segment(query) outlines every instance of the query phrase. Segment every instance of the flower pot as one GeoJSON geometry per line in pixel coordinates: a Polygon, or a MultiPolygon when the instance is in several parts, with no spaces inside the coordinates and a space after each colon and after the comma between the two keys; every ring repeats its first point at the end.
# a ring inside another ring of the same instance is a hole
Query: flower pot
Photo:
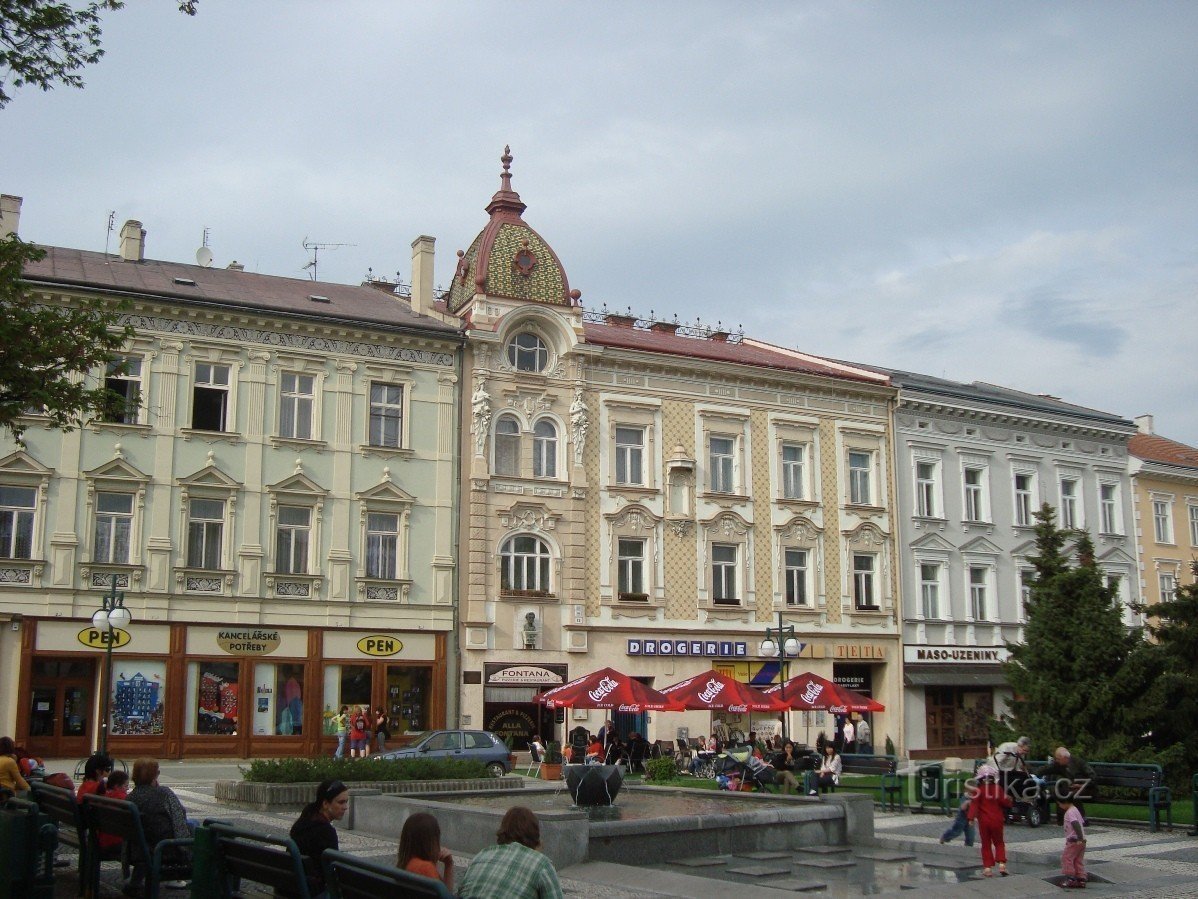
{"type": "Polygon", "coordinates": [[[540,770],[540,778],[549,781],[561,780],[562,763],[542,763],[540,770]]]}

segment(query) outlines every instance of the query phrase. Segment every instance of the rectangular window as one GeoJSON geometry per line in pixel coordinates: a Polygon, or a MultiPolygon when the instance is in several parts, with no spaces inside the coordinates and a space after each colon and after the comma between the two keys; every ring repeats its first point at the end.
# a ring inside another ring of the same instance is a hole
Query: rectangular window
{"type": "Polygon", "coordinates": [[[0,558],[21,559],[31,559],[32,549],[36,500],[36,488],[0,486],[0,558]]]}
{"type": "Polygon", "coordinates": [[[713,592],[713,603],[720,605],[739,605],[737,586],[737,561],[738,549],[736,545],[714,544],[712,548],[713,592]]]}
{"type": "Polygon", "coordinates": [[[645,589],[644,567],[645,541],[640,539],[622,539],[618,539],[618,592],[620,600],[644,601],[648,599],[645,589]]]}
{"type": "Polygon", "coordinates": [[[396,579],[397,573],[399,515],[394,513],[369,513],[367,519],[366,577],[385,579],[396,579]]]}
{"type": "Polygon", "coordinates": [[[808,592],[808,551],[799,549],[785,549],[785,570],[786,604],[790,606],[809,607],[810,603],[808,592]]]}
{"type": "Polygon", "coordinates": [[[1153,500],[1153,509],[1154,533],[1156,543],[1173,544],[1171,514],[1171,502],[1163,500],[1153,500]]]}
{"type": "Polygon", "coordinates": [[[116,407],[104,416],[103,420],[114,423],[135,424],[139,421],[139,409],[142,390],[142,359],[138,357],[122,357],[107,364],[105,383],[105,390],[114,395],[116,407]]]}
{"type": "Polygon", "coordinates": [[[283,372],[280,382],[280,436],[285,438],[304,439],[312,439],[315,380],[314,376],[288,372],[283,372]]]}
{"type": "Polygon", "coordinates": [[[978,522],[987,520],[985,504],[984,484],[985,468],[964,468],[964,509],[966,521],[978,522]]]}
{"type": "Polygon", "coordinates": [[[970,601],[971,605],[970,609],[973,620],[978,621],[988,621],[987,610],[987,586],[988,572],[986,567],[970,566],[969,571],[970,601]]]}
{"type": "Polygon", "coordinates": [[[804,499],[804,479],[805,447],[799,444],[785,443],[782,447],[782,478],[783,496],[787,499],[800,500],[804,499]]]}
{"type": "Polygon", "coordinates": [[[1119,534],[1118,519],[1117,484],[1101,484],[1100,489],[1101,532],[1107,534],[1119,534]]]}
{"type": "Polygon", "coordinates": [[[230,380],[230,366],[207,363],[196,363],[193,391],[192,429],[220,432],[226,431],[229,400],[230,380]]]}
{"type": "Polygon", "coordinates": [[[162,735],[164,731],[164,708],[166,677],[166,661],[122,656],[119,666],[114,669],[110,699],[110,733],[115,736],[131,736],[162,735]]]}
{"type": "Polygon", "coordinates": [[[533,476],[539,478],[557,478],[557,430],[555,425],[547,419],[542,419],[535,424],[533,435],[533,476]]]}
{"type": "Polygon", "coordinates": [[[403,445],[402,439],[404,387],[400,385],[372,382],[370,386],[369,441],[371,446],[398,448],[403,445]]]}
{"type": "Polygon", "coordinates": [[[1176,597],[1176,593],[1178,584],[1176,576],[1173,573],[1161,572],[1158,578],[1161,602],[1172,602],[1176,597]]]}
{"type": "Polygon", "coordinates": [[[253,711],[253,735],[267,735],[293,736],[302,734],[304,665],[295,663],[259,663],[254,666],[255,704],[253,711]]]}
{"type": "Polygon", "coordinates": [[[1073,529],[1082,527],[1078,502],[1078,480],[1066,478],[1060,480],[1060,524],[1062,528],[1073,529]]]}
{"type": "Polygon", "coordinates": [[[616,450],[616,484],[644,485],[643,458],[645,433],[643,428],[629,428],[617,427],[615,432],[616,450]]]}
{"type": "Polygon", "coordinates": [[[859,505],[869,505],[871,501],[871,477],[872,457],[870,453],[849,451],[848,456],[849,480],[849,503],[859,505]]]}
{"type": "Polygon", "coordinates": [[[730,494],[735,492],[733,480],[734,464],[734,440],[726,437],[710,436],[709,441],[709,456],[710,488],[712,492],[730,494]]]}
{"type": "Polygon", "coordinates": [[[921,577],[921,596],[922,616],[926,619],[934,619],[939,618],[940,564],[934,563],[922,563],[920,567],[921,577]]]}
{"type": "Polygon", "coordinates": [[[1188,509],[1190,532],[1191,545],[1198,548],[1198,505],[1189,505],[1188,509]]]}
{"type": "Polygon", "coordinates": [[[225,503],[219,500],[199,499],[191,499],[189,505],[188,546],[187,567],[195,569],[218,570],[222,568],[222,550],[225,503]]]}
{"type": "Polygon", "coordinates": [[[853,592],[855,607],[860,610],[877,610],[879,606],[877,601],[875,579],[876,558],[875,554],[853,554],[853,592]]]}
{"type": "Polygon", "coordinates": [[[1014,502],[1015,524],[1019,526],[1031,526],[1033,521],[1033,475],[1029,473],[1015,473],[1014,478],[1014,502]]]}
{"type": "Polygon", "coordinates": [[[276,540],[276,573],[303,574],[308,573],[308,559],[311,528],[311,509],[303,507],[282,506],[278,507],[278,522],[276,540]]]}
{"type": "Polygon", "coordinates": [[[921,517],[937,517],[936,491],[936,462],[917,462],[916,467],[916,514],[921,517]]]}
{"type": "Polygon", "coordinates": [[[129,494],[98,492],[96,496],[96,507],[94,561],[104,564],[128,564],[130,556],[130,547],[133,518],[133,495],[129,494]]]}
{"type": "Polygon", "coordinates": [[[241,711],[239,683],[240,666],[239,662],[213,661],[199,661],[188,664],[188,713],[185,722],[185,734],[216,735],[231,736],[237,731],[241,711]]]}

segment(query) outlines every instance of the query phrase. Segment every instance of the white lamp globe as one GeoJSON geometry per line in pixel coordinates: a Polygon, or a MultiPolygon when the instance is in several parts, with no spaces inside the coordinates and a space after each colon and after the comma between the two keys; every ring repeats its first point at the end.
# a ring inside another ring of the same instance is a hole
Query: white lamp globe
{"type": "Polygon", "coordinates": [[[765,639],[760,645],[760,649],[761,655],[768,657],[776,656],[778,649],[777,644],[771,639],[765,639]]]}
{"type": "Polygon", "coordinates": [[[787,655],[793,656],[797,656],[801,650],[801,644],[793,637],[787,639],[785,643],[785,650],[787,655]]]}
{"type": "Polygon", "coordinates": [[[92,617],[93,626],[98,629],[106,629],[109,625],[109,614],[107,610],[102,609],[95,612],[92,617]]]}
{"type": "Polygon", "coordinates": [[[131,613],[123,606],[118,606],[109,612],[108,619],[110,625],[115,628],[123,628],[128,626],[132,619],[131,613]]]}

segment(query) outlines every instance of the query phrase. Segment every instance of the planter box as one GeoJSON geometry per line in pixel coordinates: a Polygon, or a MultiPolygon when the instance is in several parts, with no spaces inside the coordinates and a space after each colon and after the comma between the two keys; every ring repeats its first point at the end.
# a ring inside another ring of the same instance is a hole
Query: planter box
{"type": "Polygon", "coordinates": [[[562,763],[542,763],[540,770],[540,778],[549,781],[556,781],[561,779],[562,773],[562,763]]]}
{"type": "MultiPolygon", "coordinates": [[[[260,811],[300,808],[313,800],[318,783],[263,783],[240,781],[218,781],[215,785],[214,795],[216,800],[260,811]]],[[[491,778],[426,781],[365,781],[348,783],[349,791],[366,790],[382,794],[423,794],[466,791],[481,792],[503,791],[522,788],[525,779],[517,776],[506,776],[501,778],[491,778]]]]}

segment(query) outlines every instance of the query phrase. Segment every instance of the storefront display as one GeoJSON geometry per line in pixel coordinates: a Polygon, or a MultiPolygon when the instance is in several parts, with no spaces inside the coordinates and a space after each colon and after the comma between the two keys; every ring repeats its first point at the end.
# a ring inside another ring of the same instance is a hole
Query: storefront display
{"type": "Polygon", "coordinates": [[[111,711],[110,732],[111,736],[152,735],[160,736],[164,733],[166,686],[166,662],[162,660],[122,658],[114,665],[110,707],[111,711]]]}
{"type": "Polygon", "coordinates": [[[259,663],[255,665],[254,712],[254,735],[294,736],[303,734],[303,699],[304,665],[294,663],[259,663]]]}

